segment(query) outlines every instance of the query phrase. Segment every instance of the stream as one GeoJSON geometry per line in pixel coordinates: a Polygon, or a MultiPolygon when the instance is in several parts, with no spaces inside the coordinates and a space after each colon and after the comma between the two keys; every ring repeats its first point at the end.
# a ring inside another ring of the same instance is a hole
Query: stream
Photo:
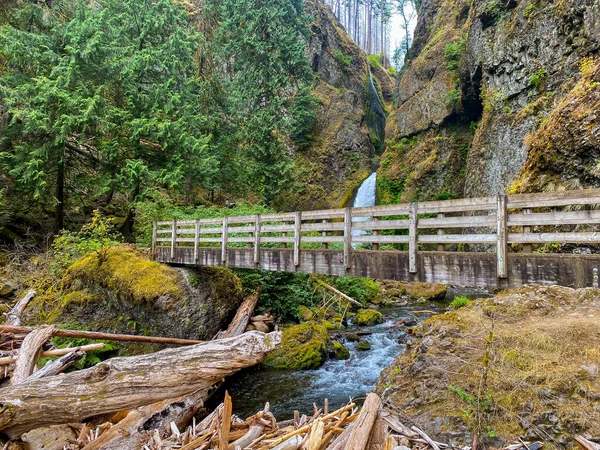
{"type": "Polygon", "coordinates": [[[357,351],[357,342],[343,342],[350,352],[350,358],[346,360],[328,359],[323,366],[315,370],[272,371],[268,370],[250,369],[233,376],[227,381],[227,388],[233,400],[234,412],[241,417],[250,416],[264,407],[264,403],[268,401],[275,416],[279,420],[292,419],[294,410],[298,410],[302,414],[312,414],[313,402],[322,406],[325,397],[329,400],[330,410],[336,409],[347,403],[349,398],[363,397],[374,388],[381,370],[393,362],[393,360],[405,350],[405,345],[400,343],[404,334],[403,327],[393,327],[403,317],[415,317],[419,322],[429,317],[431,313],[415,313],[415,311],[429,310],[440,312],[445,311],[445,304],[440,302],[430,302],[418,305],[416,301],[410,301],[406,306],[383,307],[378,309],[384,315],[384,323],[373,326],[356,327],[351,324],[342,330],[344,333],[356,331],[369,332],[373,334],[361,337],[372,345],[369,351],[357,351]]]}

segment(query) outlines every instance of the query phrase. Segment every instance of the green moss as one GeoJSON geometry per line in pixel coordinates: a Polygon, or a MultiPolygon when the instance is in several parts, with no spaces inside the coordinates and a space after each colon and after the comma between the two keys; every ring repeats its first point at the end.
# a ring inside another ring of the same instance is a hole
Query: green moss
{"type": "Polygon", "coordinates": [[[381,323],[383,322],[383,318],[382,314],[378,311],[370,309],[365,309],[358,311],[355,320],[358,325],[369,326],[381,323]]]}
{"type": "Polygon", "coordinates": [[[175,270],[152,260],[141,252],[131,247],[126,246],[110,247],[102,252],[92,252],[76,262],[68,269],[63,281],[67,287],[76,279],[84,283],[87,281],[99,284],[113,291],[123,298],[129,297],[136,303],[150,302],[162,296],[168,296],[174,299],[181,299],[184,291],[179,283],[179,273],[175,270]]]}
{"type": "Polygon", "coordinates": [[[359,342],[357,348],[360,351],[366,351],[371,349],[371,344],[367,341],[362,340],[362,341],[359,342]]]}
{"type": "Polygon", "coordinates": [[[292,326],[283,330],[283,334],[281,344],[266,357],[263,363],[266,367],[280,370],[285,369],[305,370],[306,369],[315,369],[321,366],[325,360],[327,345],[329,339],[327,331],[324,326],[311,322],[308,322],[292,326]]]}
{"type": "Polygon", "coordinates": [[[349,359],[350,355],[350,353],[348,349],[341,343],[335,340],[332,344],[332,349],[334,356],[335,359],[340,360],[345,360],[349,359]]]}

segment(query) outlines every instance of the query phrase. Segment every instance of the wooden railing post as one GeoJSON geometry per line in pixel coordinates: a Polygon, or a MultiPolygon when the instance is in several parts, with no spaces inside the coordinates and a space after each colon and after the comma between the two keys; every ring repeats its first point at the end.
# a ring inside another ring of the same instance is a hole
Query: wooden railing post
{"type": "Polygon", "coordinates": [[[351,262],[352,240],[352,208],[346,207],[344,215],[344,241],[343,260],[346,271],[351,268],[351,262]]]}
{"type": "Polygon", "coordinates": [[[155,222],[153,222],[152,241],[152,248],[153,254],[156,250],[157,240],[157,223],[155,222]]]}
{"type": "MultiPolygon", "coordinates": [[[[441,243],[437,244],[437,251],[445,251],[445,245],[441,243]]],[[[437,230],[437,235],[439,235],[440,236],[445,234],[445,232],[443,228],[441,228],[437,230]]],[[[437,214],[437,218],[443,219],[446,216],[442,213],[437,214]]]]}
{"type": "MultiPolygon", "coordinates": [[[[284,242],[281,244],[281,248],[287,248],[287,244],[288,243],[284,242]]],[[[281,234],[283,238],[287,237],[287,232],[283,231],[281,234]]],[[[288,223],[284,221],[282,221],[282,225],[286,226],[285,225],[288,223]]]]}
{"type": "Polygon", "coordinates": [[[294,245],[293,251],[294,253],[294,265],[299,268],[300,264],[300,256],[301,234],[301,211],[295,211],[294,245]]]}
{"type": "Polygon", "coordinates": [[[258,265],[260,261],[260,215],[256,215],[255,220],[254,243],[254,256],[253,260],[255,265],[258,265]]]}
{"type": "Polygon", "coordinates": [[[418,209],[418,204],[415,202],[411,202],[409,210],[409,273],[417,273],[417,255],[418,247],[417,243],[418,209]]]}
{"type": "Polygon", "coordinates": [[[175,260],[175,251],[177,235],[177,220],[174,220],[173,223],[172,227],[171,248],[171,260],[175,260]]]}
{"type": "MultiPolygon", "coordinates": [[[[532,253],[533,251],[533,244],[529,243],[525,243],[527,244],[523,244],[523,252],[526,253],[532,253]]],[[[523,226],[523,233],[530,233],[531,231],[531,226],[523,226]]],[[[523,208],[523,213],[527,215],[532,213],[532,209],[530,208],[523,208]]]]}
{"type": "MultiPolygon", "coordinates": [[[[327,242],[323,242],[322,244],[322,248],[324,249],[328,249],[328,244],[327,242]]],[[[322,234],[323,237],[329,236],[328,235],[327,231],[323,231],[322,234]]],[[[323,223],[325,224],[328,223],[327,219],[323,219],[322,222],[323,223]]]]}
{"type": "Polygon", "coordinates": [[[497,197],[497,250],[497,278],[507,278],[507,255],[508,249],[507,217],[507,196],[500,193],[497,197]]]}
{"type": "Polygon", "coordinates": [[[194,261],[198,263],[199,257],[199,249],[200,229],[200,219],[196,219],[195,224],[194,246],[194,261]]]}
{"type": "MultiPolygon", "coordinates": [[[[377,242],[373,242],[372,245],[372,250],[379,250],[379,243],[377,242]]],[[[377,236],[379,235],[379,231],[377,230],[372,230],[372,234],[373,236],[377,236]]],[[[380,221],[376,218],[373,218],[372,222],[376,223],[380,221]]]]}
{"type": "Polygon", "coordinates": [[[226,216],[223,220],[222,229],[221,256],[221,260],[224,265],[226,264],[227,260],[227,251],[228,229],[228,219],[226,216]]]}

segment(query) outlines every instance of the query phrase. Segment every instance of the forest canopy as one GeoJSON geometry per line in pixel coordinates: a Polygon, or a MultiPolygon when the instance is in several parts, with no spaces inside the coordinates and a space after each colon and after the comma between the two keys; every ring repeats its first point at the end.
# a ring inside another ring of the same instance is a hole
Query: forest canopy
{"type": "Polygon", "coordinates": [[[121,230],[126,237],[130,234],[136,204],[164,187],[190,199],[220,191],[249,194],[267,205],[292,178],[293,164],[289,145],[301,147],[310,141],[315,99],[310,94],[311,71],[305,55],[308,17],[304,15],[302,0],[289,1],[267,0],[208,0],[193,16],[173,0],[102,0],[88,3],[78,0],[54,0],[49,6],[27,3],[10,11],[0,29],[0,199],[3,211],[0,221],[9,221],[27,202],[34,217],[53,217],[54,233],[92,209],[117,204],[128,211],[121,230]]]}

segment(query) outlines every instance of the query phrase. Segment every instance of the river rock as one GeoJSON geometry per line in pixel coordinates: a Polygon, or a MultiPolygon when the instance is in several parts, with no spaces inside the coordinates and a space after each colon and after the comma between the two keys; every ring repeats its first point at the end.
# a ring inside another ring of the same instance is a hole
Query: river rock
{"type": "Polygon", "coordinates": [[[349,351],[341,342],[337,341],[333,341],[331,346],[332,350],[332,356],[334,359],[341,360],[345,360],[349,359],[350,355],[349,351]]]}
{"type": "Polygon", "coordinates": [[[362,340],[358,342],[357,349],[360,351],[366,351],[371,349],[371,345],[369,341],[363,340],[362,340]]]}
{"type": "Polygon", "coordinates": [[[0,297],[4,297],[2,298],[8,297],[12,294],[17,290],[17,286],[14,284],[10,282],[0,282],[0,297]]]}
{"type": "Polygon", "coordinates": [[[311,369],[315,369],[321,366],[324,362],[326,358],[327,345],[329,341],[329,337],[326,329],[323,325],[313,322],[306,322],[301,324],[288,327],[283,330],[282,340],[279,346],[268,355],[262,363],[265,367],[275,369],[294,369],[298,370],[311,369]]]}
{"type": "Polygon", "coordinates": [[[146,333],[155,335],[194,339],[210,339],[220,330],[226,328],[242,300],[242,288],[240,280],[227,268],[205,267],[194,269],[175,269],[151,260],[150,256],[130,246],[119,246],[107,249],[101,253],[92,252],[73,264],[67,271],[62,281],[64,292],[57,296],[45,295],[36,296],[25,311],[24,318],[26,324],[55,323],[96,331],[105,331],[123,333],[146,333]]]}
{"type": "Polygon", "coordinates": [[[370,326],[381,323],[383,322],[383,318],[382,314],[378,311],[371,309],[365,309],[359,310],[354,320],[357,325],[364,326],[370,326]]]}
{"type": "Polygon", "coordinates": [[[600,346],[600,290],[591,288],[576,290],[564,287],[529,286],[504,292],[494,298],[475,300],[470,307],[431,317],[413,330],[417,340],[382,373],[375,392],[390,394],[383,400],[400,409],[407,418],[418,422],[433,439],[459,446],[466,445],[479,425],[494,432],[481,437],[487,445],[497,447],[516,436],[527,436],[528,440],[571,442],[575,434],[600,436],[600,423],[594,418],[600,408],[600,386],[593,376],[600,346]],[[487,369],[483,401],[487,404],[478,424],[475,414],[460,414],[476,404],[485,365],[487,369]]]}

